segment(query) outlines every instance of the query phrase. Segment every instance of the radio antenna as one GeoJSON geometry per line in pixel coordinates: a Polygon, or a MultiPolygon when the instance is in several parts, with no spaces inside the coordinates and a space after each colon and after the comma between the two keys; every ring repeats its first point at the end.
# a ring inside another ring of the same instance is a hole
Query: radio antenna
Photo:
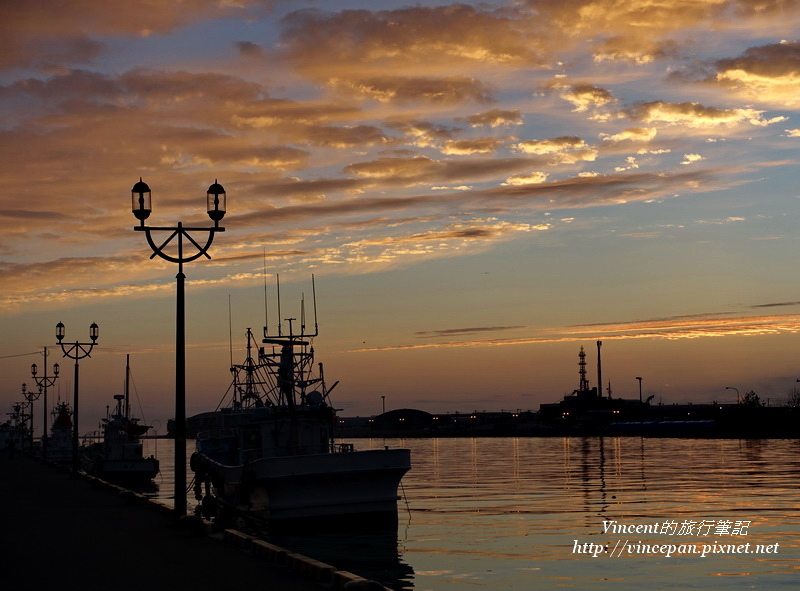
{"type": "Polygon", "coordinates": [[[276,273],[277,291],[277,297],[278,319],[278,336],[282,336],[282,321],[281,308],[280,285],[279,274],[276,273]]]}
{"type": "Polygon", "coordinates": [[[312,295],[313,305],[314,317],[315,331],[315,335],[319,334],[318,328],[317,317],[317,309],[316,300],[315,287],[314,274],[312,274],[312,295]]]}
{"type": "Polygon", "coordinates": [[[230,362],[230,366],[233,367],[233,356],[232,333],[232,322],[231,301],[231,297],[229,293],[228,297],[229,319],[229,340],[230,362]]]}
{"type": "Polygon", "coordinates": [[[269,330],[269,307],[267,303],[267,248],[265,245],[264,250],[264,266],[263,270],[264,280],[264,336],[266,337],[269,330]]]}
{"type": "Polygon", "coordinates": [[[305,305],[304,292],[301,292],[301,312],[300,316],[301,324],[301,336],[305,334],[305,305]]]}

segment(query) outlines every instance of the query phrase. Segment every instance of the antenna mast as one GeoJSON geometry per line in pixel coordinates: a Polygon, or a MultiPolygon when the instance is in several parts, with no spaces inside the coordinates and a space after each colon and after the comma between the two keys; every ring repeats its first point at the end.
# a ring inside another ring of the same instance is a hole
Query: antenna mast
{"type": "Polygon", "coordinates": [[[233,356],[232,333],[232,321],[231,302],[231,298],[230,293],[228,297],[229,311],[229,344],[230,364],[231,368],[233,365],[233,356]]]}
{"type": "Polygon", "coordinates": [[[314,274],[312,274],[312,294],[313,306],[314,318],[315,332],[315,336],[319,334],[318,328],[317,317],[317,307],[316,303],[315,284],[314,274]]]}
{"type": "Polygon", "coordinates": [[[268,248],[264,247],[264,266],[262,272],[264,276],[264,333],[265,337],[269,330],[269,307],[267,304],[267,249],[268,248]]]}
{"type": "Polygon", "coordinates": [[[280,285],[279,274],[276,274],[277,290],[277,296],[278,318],[278,336],[282,336],[282,323],[281,304],[280,289],[280,285]]]}
{"type": "Polygon", "coordinates": [[[125,412],[124,414],[126,421],[129,417],[129,384],[130,372],[129,353],[126,356],[126,368],[125,391],[125,412]]]}
{"type": "Polygon", "coordinates": [[[301,328],[301,337],[305,336],[305,304],[304,293],[301,292],[301,310],[300,314],[301,328]]]}
{"type": "Polygon", "coordinates": [[[580,378],[579,391],[586,391],[589,389],[588,382],[586,375],[586,355],[583,346],[581,346],[579,354],[579,374],[580,378]]]}

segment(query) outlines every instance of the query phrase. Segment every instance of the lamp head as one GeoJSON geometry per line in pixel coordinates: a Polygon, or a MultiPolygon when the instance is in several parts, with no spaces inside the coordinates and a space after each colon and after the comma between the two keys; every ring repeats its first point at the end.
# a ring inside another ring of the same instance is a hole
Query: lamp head
{"type": "Polygon", "coordinates": [[[53,367],[54,376],[56,376],[57,377],[59,373],[60,367],[58,363],[55,363],[53,367]]]}
{"type": "Polygon", "coordinates": [[[207,209],[209,217],[216,223],[222,220],[226,212],[226,193],[224,188],[216,181],[208,188],[207,195],[207,209]]]}
{"type": "Polygon", "coordinates": [[[35,377],[37,373],[37,366],[34,362],[31,366],[31,375],[35,377]]]}
{"type": "Polygon", "coordinates": [[[143,223],[149,216],[152,210],[151,203],[151,192],[149,186],[141,180],[134,185],[131,192],[132,198],[132,211],[135,217],[143,223]]]}
{"type": "Polygon", "coordinates": [[[59,322],[56,326],[56,337],[59,344],[61,343],[64,338],[65,334],[65,327],[63,323],[59,322]]]}
{"type": "Polygon", "coordinates": [[[90,338],[94,344],[97,340],[98,336],[98,331],[99,327],[96,323],[92,323],[90,326],[90,338]]]}

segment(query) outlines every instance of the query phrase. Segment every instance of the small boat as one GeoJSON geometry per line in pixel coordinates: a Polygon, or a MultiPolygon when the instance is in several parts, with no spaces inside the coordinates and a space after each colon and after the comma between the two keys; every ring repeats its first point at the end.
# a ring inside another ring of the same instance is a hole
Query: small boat
{"type": "Polygon", "coordinates": [[[29,423],[30,415],[25,412],[26,402],[19,402],[12,405],[12,412],[7,414],[10,418],[4,423],[0,425],[0,446],[8,449],[11,454],[15,450],[25,450],[30,444],[30,430],[29,423]]]}
{"type": "Polygon", "coordinates": [[[303,318],[300,334],[293,333],[289,318],[289,335],[283,335],[279,326],[277,336],[269,336],[265,327],[263,343],[269,346],[259,348],[256,361],[253,356],[255,337],[247,328],[247,357],[243,364],[233,366],[233,396],[229,406],[198,417],[204,424],[198,429],[195,452],[190,463],[195,475],[195,493],[205,517],[237,516],[275,532],[317,529],[337,525],[341,531],[397,527],[398,487],[403,476],[411,467],[409,449],[388,449],[356,451],[351,443],[335,443],[336,414],[329,397],[338,382],[327,388],[321,363],[314,367],[314,348],[310,340],[319,333],[306,334],[303,318]]]}
{"type": "Polygon", "coordinates": [[[152,427],[140,424],[138,418],[131,418],[128,400],[129,364],[126,368],[125,395],[113,395],[116,402],[114,410],[108,413],[106,418],[102,419],[103,440],[87,447],[83,453],[83,467],[86,472],[110,481],[132,484],[147,484],[159,473],[159,460],[152,456],[143,458],[143,444],[140,438],[152,427]]]}
{"type": "Polygon", "coordinates": [[[47,444],[47,460],[61,464],[65,464],[71,462],[73,458],[71,409],[67,403],[59,401],[53,410],[52,413],[55,418],[51,427],[51,434],[47,444]]]}

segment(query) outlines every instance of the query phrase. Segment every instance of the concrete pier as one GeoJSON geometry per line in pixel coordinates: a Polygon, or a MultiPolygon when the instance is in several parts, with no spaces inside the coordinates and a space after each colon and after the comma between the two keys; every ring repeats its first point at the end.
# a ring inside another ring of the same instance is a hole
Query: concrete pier
{"type": "MultiPolygon", "coordinates": [[[[226,591],[264,589],[306,591],[342,588],[347,581],[332,567],[309,559],[269,560],[260,547],[254,553],[249,544],[231,543],[236,534],[209,536],[202,528],[177,525],[171,512],[137,495],[107,486],[95,479],[73,475],[67,470],[45,464],[17,451],[12,458],[6,448],[0,448],[0,582],[4,589],[76,588],[86,591],[114,589],[118,591],[173,591],[180,588],[189,591],[226,591]]],[[[278,552],[268,545],[269,555],[278,552]]]]}

